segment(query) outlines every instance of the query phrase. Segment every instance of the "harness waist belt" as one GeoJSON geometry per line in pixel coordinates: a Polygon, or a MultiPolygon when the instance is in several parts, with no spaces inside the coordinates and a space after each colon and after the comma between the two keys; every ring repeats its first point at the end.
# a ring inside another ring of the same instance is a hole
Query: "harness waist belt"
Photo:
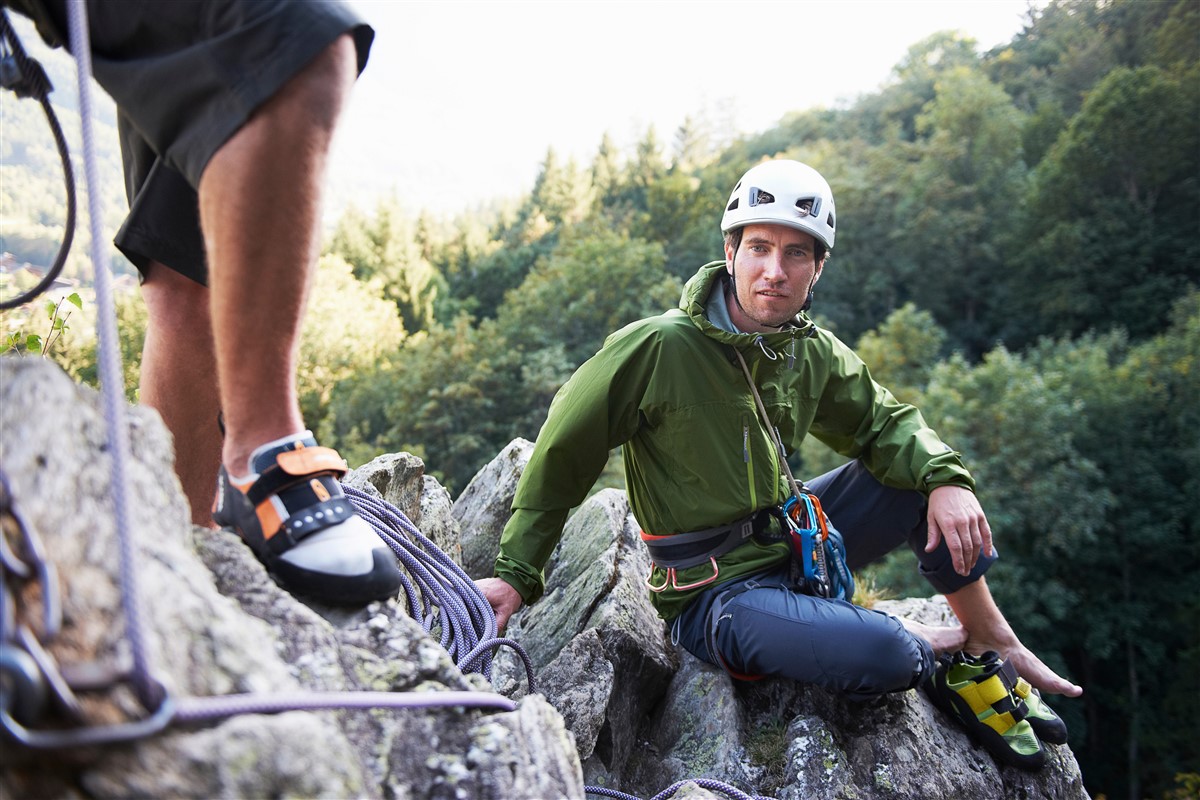
{"type": "Polygon", "coordinates": [[[655,566],[666,569],[684,569],[706,563],[731,551],[755,535],[764,532],[771,523],[772,516],[771,509],[764,509],[749,516],[721,526],[665,536],[655,536],[642,531],[641,536],[647,547],[655,566]]]}

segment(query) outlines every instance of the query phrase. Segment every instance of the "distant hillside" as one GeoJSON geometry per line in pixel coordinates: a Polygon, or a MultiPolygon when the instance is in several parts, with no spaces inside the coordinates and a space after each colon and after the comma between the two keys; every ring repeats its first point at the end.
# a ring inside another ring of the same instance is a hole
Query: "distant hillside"
{"type": "MultiPolygon", "coordinates": [[[[11,253],[17,262],[46,267],[52,262],[61,242],[66,215],[66,198],[61,161],[41,105],[33,98],[19,99],[10,91],[0,93],[0,250],[11,253]]],[[[78,193],[76,238],[64,274],[90,284],[92,272],[87,257],[89,243],[86,194],[75,62],[65,50],[48,48],[29,22],[17,15],[9,15],[28,54],[42,63],[54,88],[50,98],[69,146],[78,193]]],[[[93,82],[94,131],[105,236],[111,239],[127,210],[116,125],[116,109],[110,98],[93,82]]],[[[121,273],[132,269],[127,261],[113,249],[113,266],[121,273]]]]}

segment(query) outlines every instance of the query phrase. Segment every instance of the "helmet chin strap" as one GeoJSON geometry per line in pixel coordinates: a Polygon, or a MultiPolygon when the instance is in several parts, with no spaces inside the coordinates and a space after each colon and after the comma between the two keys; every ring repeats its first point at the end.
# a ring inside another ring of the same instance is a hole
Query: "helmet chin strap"
{"type": "Polygon", "coordinates": [[[736,277],[736,254],[731,262],[730,269],[730,277],[729,284],[733,298],[738,308],[745,316],[749,317],[749,315],[739,298],[736,277]]]}

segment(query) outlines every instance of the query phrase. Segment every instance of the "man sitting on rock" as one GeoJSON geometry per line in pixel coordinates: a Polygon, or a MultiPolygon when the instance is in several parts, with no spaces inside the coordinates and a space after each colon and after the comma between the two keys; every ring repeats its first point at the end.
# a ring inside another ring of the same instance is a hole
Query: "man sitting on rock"
{"type": "Polygon", "coordinates": [[[581,503],[603,468],[610,449],[622,445],[630,506],[653,553],[688,555],[678,560],[658,558],[650,578],[651,600],[679,643],[699,658],[741,677],[782,675],[864,699],[921,686],[999,758],[1022,767],[1038,767],[1046,758],[1031,725],[1049,741],[1066,740],[1063,725],[1030,688],[1077,697],[1083,689],[1059,676],[1023,645],[992,599],[984,575],[996,559],[989,526],[963,462],[926,423],[916,408],[900,402],[873,380],[859,356],[805,314],[835,238],[836,213],[831,189],[819,172],[796,161],[776,160],[752,167],[734,187],[722,219],[726,259],[704,265],[685,287],[679,308],[633,323],[613,334],[558,392],[519,485],[495,565],[495,577],[478,582],[503,626],[522,603],[534,603],[544,591],[543,568],[559,540],[569,510],[581,503]],[[852,461],[807,484],[845,540],[849,568],[858,569],[907,541],[932,587],[944,594],[962,626],[931,627],[806,592],[794,565],[781,508],[792,494],[776,441],[793,453],[809,433],[852,461]]]}

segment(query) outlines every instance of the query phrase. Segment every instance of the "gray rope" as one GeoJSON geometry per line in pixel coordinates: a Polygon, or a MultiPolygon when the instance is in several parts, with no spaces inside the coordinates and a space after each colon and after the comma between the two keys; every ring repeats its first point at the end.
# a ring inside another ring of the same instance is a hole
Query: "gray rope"
{"type": "Polygon", "coordinates": [[[471,578],[443,551],[417,529],[399,509],[354,487],[343,484],[343,490],[360,514],[393,551],[401,563],[418,581],[415,587],[406,575],[403,580],[411,616],[419,620],[428,632],[440,627],[441,642],[463,672],[478,672],[491,679],[491,653],[498,645],[512,647],[522,661],[531,693],[535,691],[533,664],[526,651],[514,639],[498,638],[495,614],[490,604],[471,578]]]}
{"type": "Polygon", "coordinates": [[[372,691],[338,692],[315,692],[302,691],[282,693],[256,693],[197,698],[181,698],[175,701],[177,708],[172,721],[183,724],[246,714],[270,714],[298,710],[303,711],[386,708],[397,709],[419,709],[456,706],[513,711],[517,705],[511,700],[499,694],[473,691],[376,692],[372,691]]]}
{"type": "Polygon", "coordinates": [[[91,258],[94,269],[97,300],[98,350],[97,355],[109,449],[112,465],[112,490],[121,566],[122,601],[126,624],[125,634],[129,642],[133,661],[131,680],[139,700],[147,710],[157,707],[164,698],[162,687],[152,678],[141,623],[140,599],[135,561],[135,548],[129,526],[129,493],[125,467],[130,448],[128,430],[124,423],[123,375],[110,272],[104,264],[103,232],[101,228],[100,183],[97,172],[92,120],[93,112],[90,82],[92,72],[85,0],[74,0],[68,6],[70,38],[76,62],[80,104],[80,115],[89,223],[91,258]]]}
{"type": "MultiPolygon", "coordinates": [[[[667,800],[671,797],[683,786],[691,782],[707,790],[720,792],[735,800],[774,800],[774,798],[748,794],[727,783],[707,778],[697,778],[678,781],[652,798],[652,800],[667,800]]],[[[585,786],[585,793],[613,798],[617,800],[642,800],[636,796],[605,787],[595,786],[585,786]]]]}

